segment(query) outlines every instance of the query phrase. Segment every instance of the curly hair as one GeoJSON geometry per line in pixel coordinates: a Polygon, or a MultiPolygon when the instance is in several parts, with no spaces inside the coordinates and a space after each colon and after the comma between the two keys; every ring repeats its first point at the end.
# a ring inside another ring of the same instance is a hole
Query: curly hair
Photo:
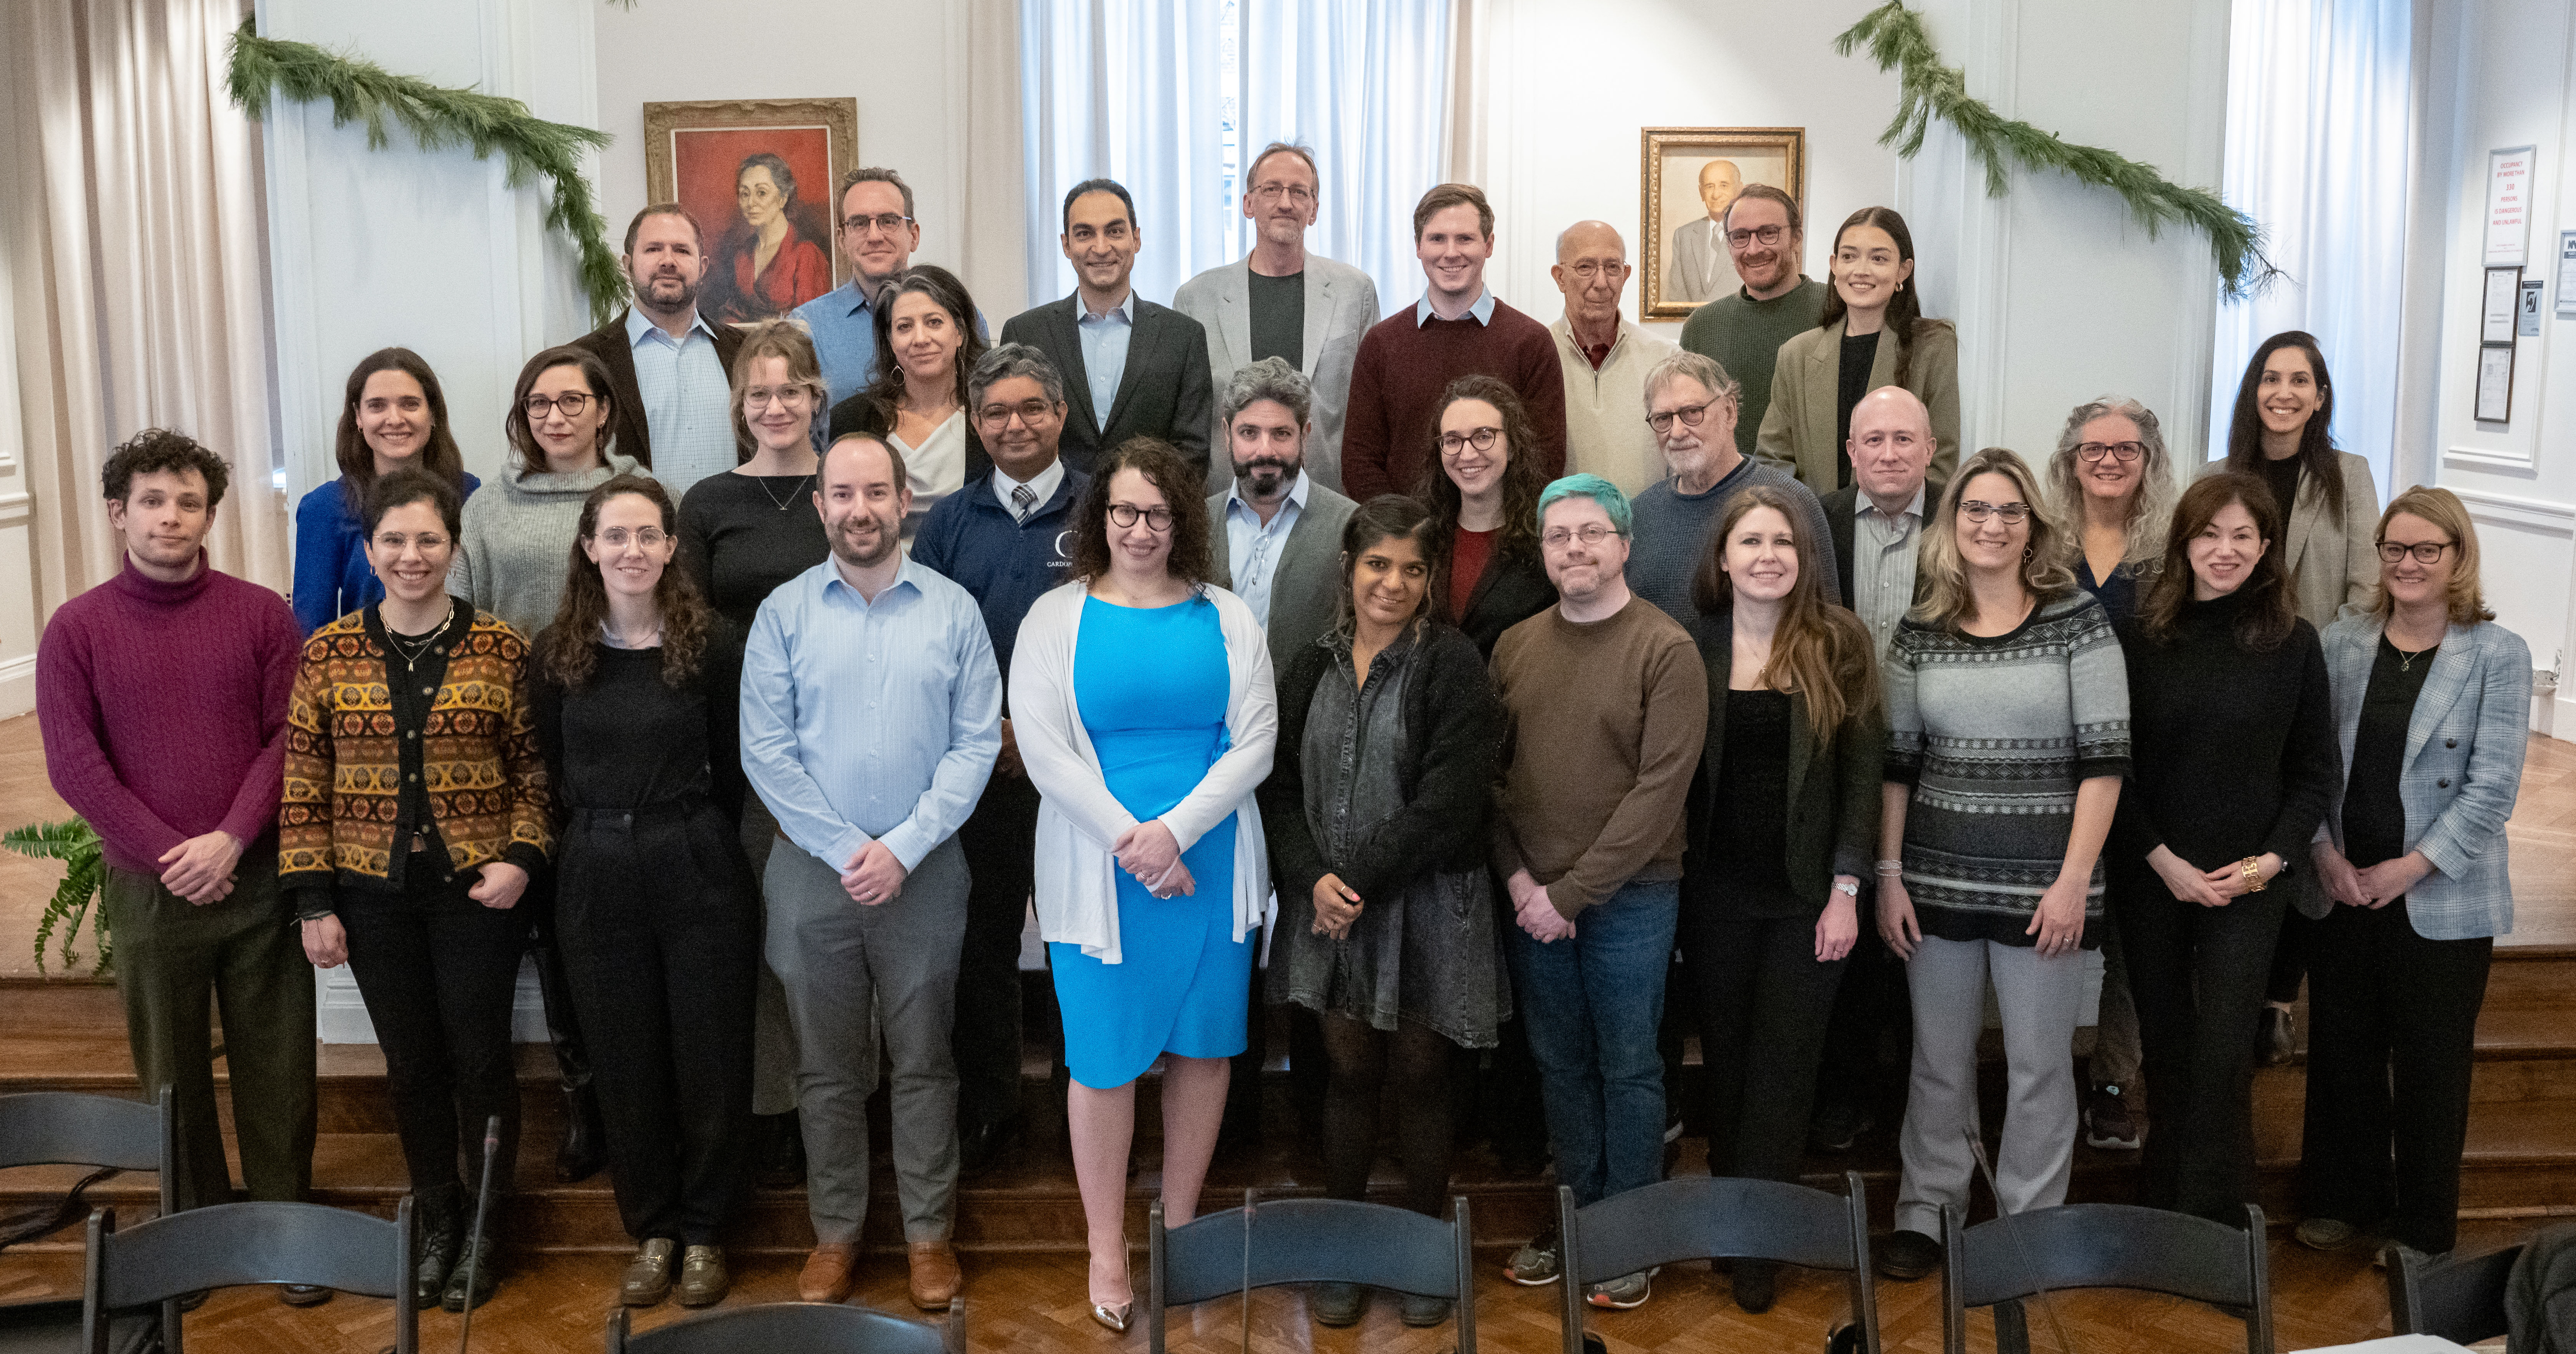
{"type": "Polygon", "coordinates": [[[1470,374],[1453,380],[1443,391],[1432,420],[1432,448],[1422,476],[1410,496],[1431,512],[1436,549],[1433,591],[1445,619],[1454,623],[1460,618],[1447,615],[1450,569],[1463,499],[1459,489],[1443,468],[1438,448],[1438,428],[1449,406],[1466,399],[1488,403],[1500,415],[1506,459],[1502,479],[1502,518],[1495,540],[1494,557],[1533,561],[1541,557],[1537,526],[1540,500],[1549,483],[1534,454],[1541,443],[1534,423],[1514,389],[1495,377],[1470,374]]]}
{"type": "Polygon", "coordinates": [[[1095,464],[1089,485],[1075,510],[1072,574],[1085,580],[1097,580],[1109,574],[1108,514],[1112,483],[1121,471],[1134,470],[1159,492],[1172,514],[1171,544],[1165,567],[1168,573],[1198,588],[1211,579],[1211,532],[1202,491],[1204,472],[1186,463],[1169,443],[1149,437],[1135,437],[1118,446],[1095,464]]]}
{"type": "Polygon", "coordinates": [[[132,478],[137,474],[195,471],[205,480],[208,511],[219,506],[229,486],[229,472],[226,463],[212,451],[182,432],[163,428],[146,428],[114,449],[102,469],[103,497],[121,503],[129,497],[132,478]]]}
{"type": "Polygon", "coordinates": [[[2048,488],[2055,513],[2079,540],[2084,527],[2086,510],[2077,455],[2084,427],[2096,419],[2113,416],[2126,418],[2137,426],[2144,452],[2140,460],[2140,483],[2129,501],[2122,559],[2141,574],[2151,574],[2163,556],[2167,526],[2174,512],[2176,490],[2161,426],[2154,413],[2136,399],[2106,394],[2075,407],[2067,419],[2048,464],[2048,488]]]}
{"type": "Polygon", "coordinates": [[[873,340],[877,372],[871,384],[855,395],[858,429],[882,436],[894,433],[908,389],[905,373],[893,350],[892,323],[898,299],[906,295],[922,295],[943,311],[960,338],[954,366],[954,395],[961,409],[969,403],[971,377],[990,347],[977,329],[977,307],[961,281],[953,273],[935,265],[917,265],[893,276],[874,306],[873,340]]]}
{"type": "MultiPolygon", "coordinates": [[[[662,529],[667,536],[676,532],[676,510],[664,485],[650,477],[621,473],[593,489],[583,502],[563,594],[553,619],[537,638],[537,659],[546,676],[569,690],[584,686],[595,672],[598,640],[610,611],[601,569],[586,556],[583,545],[596,537],[599,514],[607,501],[627,494],[644,498],[657,508],[662,529]]],[[[662,626],[661,675],[666,686],[680,688],[697,672],[707,645],[711,610],[674,557],[664,569],[653,593],[662,626]]]]}

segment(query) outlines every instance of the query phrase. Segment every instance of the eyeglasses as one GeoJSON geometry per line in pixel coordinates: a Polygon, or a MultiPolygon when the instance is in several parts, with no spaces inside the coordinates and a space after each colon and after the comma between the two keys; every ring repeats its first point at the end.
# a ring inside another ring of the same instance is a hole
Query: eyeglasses
{"type": "Polygon", "coordinates": [[[1303,184],[1284,184],[1273,182],[1259,185],[1252,190],[1252,196],[1259,201],[1275,201],[1283,197],[1293,205],[1301,206],[1314,201],[1315,193],[1303,184]]]}
{"type": "Polygon", "coordinates": [[[998,430],[1007,426],[1015,414],[1023,425],[1033,429],[1053,414],[1054,405],[1042,399],[1032,399],[1015,404],[992,404],[984,406],[977,411],[977,421],[982,426],[998,430]]]}
{"type": "Polygon", "coordinates": [[[1677,419],[1685,427],[1695,428],[1701,425],[1707,411],[1722,400],[1713,399],[1694,406],[1688,406],[1662,412],[1649,414],[1646,420],[1652,431],[1659,435],[1667,434],[1677,419]]]}
{"type": "Polygon", "coordinates": [[[527,418],[532,422],[544,421],[552,411],[560,411],[566,418],[578,418],[596,397],[584,392],[569,392],[552,398],[542,395],[531,395],[526,398],[523,407],[527,418]]]}
{"type": "Polygon", "coordinates": [[[1439,439],[1439,448],[1443,455],[1455,455],[1471,444],[1477,451],[1491,451],[1502,434],[1501,427],[1487,426],[1474,429],[1466,433],[1442,433],[1439,439]]]}
{"type": "Polygon", "coordinates": [[[648,550],[657,548],[672,537],[658,528],[648,526],[636,529],[630,534],[628,529],[623,527],[612,527],[597,533],[595,539],[610,550],[624,549],[630,541],[648,550]]]}
{"type": "Polygon", "coordinates": [[[375,548],[387,554],[399,554],[406,545],[415,545],[424,552],[432,552],[450,545],[449,539],[442,534],[434,532],[424,532],[408,536],[398,532],[381,533],[372,539],[375,548]]]}
{"type": "Polygon", "coordinates": [[[1597,547],[1613,536],[1620,534],[1614,527],[1599,523],[1591,523],[1578,528],[1559,527],[1548,530],[1541,538],[1544,546],[1551,549],[1562,548],[1571,541],[1578,540],[1587,547],[1597,547]]]}
{"type": "Polygon", "coordinates": [[[1132,528],[1141,519],[1150,530],[1156,533],[1170,531],[1174,521],[1174,515],[1168,507],[1160,506],[1142,509],[1124,503],[1111,505],[1107,511],[1108,521],[1121,528],[1132,528]]]}
{"type": "Polygon", "coordinates": [[[1729,244],[1736,248],[1742,248],[1758,240],[1762,245],[1777,245],[1786,234],[1786,227],[1774,224],[1761,227],[1730,230],[1725,234],[1729,244]]]}
{"type": "Polygon", "coordinates": [[[844,217],[843,229],[864,236],[871,228],[889,235],[896,233],[914,219],[906,215],[891,212],[872,215],[855,215],[844,217]]]}
{"type": "Polygon", "coordinates": [[[1567,266],[1569,271],[1578,278],[1586,282],[1605,275],[1612,278],[1623,276],[1628,270],[1628,265],[1621,261],[1600,261],[1585,259],[1567,266]]]}
{"type": "Polygon", "coordinates": [[[744,392],[743,401],[746,409],[765,408],[773,402],[790,407],[804,403],[811,395],[810,389],[802,384],[776,388],[762,387],[747,388],[744,392]]]}
{"type": "Polygon", "coordinates": [[[2431,565],[2439,562],[2444,552],[2452,548],[2455,543],[2430,541],[2411,543],[2384,541],[2377,542],[2377,551],[2382,561],[2391,564],[2400,563],[2410,552],[2420,564],[2431,565]]]}
{"type": "Polygon", "coordinates": [[[2135,462],[2145,454],[2146,448],[2143,443],[2131,441],[2116,443],[2087,442],[2078,444],[2075,451],[2079,459],[2086,463],[2097,463],[2107,456],[2122,464],[2135,462]]]}
{"type": "Polygon", "coordinates": [[[1992,518],[1998,518],[2007,525],[2021,524],[2029,517],[2030,510],[2026,503],[2018,502],[1991,504],[1977,500],[1965,500],[1959,504],[1959,511],[1972,522],[1983,523],[1992,518]]]}

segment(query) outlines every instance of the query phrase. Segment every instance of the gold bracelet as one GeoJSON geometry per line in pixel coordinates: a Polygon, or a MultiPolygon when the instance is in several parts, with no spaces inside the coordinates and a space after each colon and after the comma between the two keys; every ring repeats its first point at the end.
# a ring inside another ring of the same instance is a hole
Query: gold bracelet
{"type": "Polygon", "coordinates": [[[2259,856],[2249,856],[2242,861],[2240,866],[2245,884],[2248,892],[2260,892],[2266,888],[2267,884],[2260,871],[2259,856]]]}

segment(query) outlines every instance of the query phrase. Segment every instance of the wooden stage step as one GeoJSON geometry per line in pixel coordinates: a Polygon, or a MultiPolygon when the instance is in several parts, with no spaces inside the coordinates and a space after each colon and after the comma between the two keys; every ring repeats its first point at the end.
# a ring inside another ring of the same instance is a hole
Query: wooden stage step
{"type": "MultiPolygon", "coordinates": [[[[2478,1038],[2473,1109],[2463,1169],[2463,1214],[2494,1218],[2576,1212],[2576,947],[2500,948],[2478,1038]]],[[[138,1095],[114,988],[89,982],[0,982],[0,1093],[46,1089],[138,1095]]],[[[1079,1251],[1085,1230],[1065,1139],[1062,1083],[1035,1046],[1026,1072],[1030,1127],[1020,1159],[960,1189],[956,1241],[974,1251],[1079,1251]]],[[[317,1199],[388,1214],[407,1186],[384,1089],[383,1058],[373,1046],[325,1046],[320,1062],[317,1199]]],[[[550,1052],[540,1044],[518,1050],[525,1120],[511,1230],[525,1245],[550,1252],[610,1252],[629,1247],[605,1173],[569,1186],[555,1182],[552,1157],[561,1117],[550,1052]]],[[[1270,1198],[1321,1193],[1322,1161],[1298,1143],[1284,1072],[1275,1061],[1266,1079],[1263,1139],[1219,1154],[1203,1198],[1207,1208],[1225,1207],[1249,1187],[1270,1198]]],[[[1490,1150],[1480,1145],[1460,1152],[1453,1190],[1470,1198],[1480,1244],[1513,1244],[1547,1225],[1554,1213],[1550,1185],[1504,1176],[1490,1150]]],[[[2297,1063],[2259,1071],[2254,1092],[2263,1206],[2277,1220],[2291,1219],[2305,1076],[2297,1063]]],[[[1835,1189],[1845,1168],[1862,1172],[1882,1226],[1893,1202],[1899,1170],[1893,1141],[1904,1090],[1900,1074],[1876,1088],[1880,1123],[1847,1158],[1810,1158],[1807,1177],[1835,1189]]],[[[757,1192],[741,1214],[733,1245],[751,1253],[796,1253],[811,1245],[802,1190],[757,1192]]],[[[2137,1155],[2078,1147],[2072,1198],[2120,1201],[2135,1196],[2137,1155]]],[[[1154,1078],[1140,1092],[1130,1231],[1142,1235],[1146,1205],[1159,1185],[1159,1133],[1154,1078]]],[[[880,1098],[869,1241],[890,1250],[901,1248],[880,1098]]],[[[58,1195],[80,1174],[68,1168],[37,1168],[0,1176],[0,1211],[58,1195]]],[[[125,1176],[93,1188],[89,1197],[133,1220],[149,1213],[155,1193],[149,1176],[125,1176]]],[[[1984,1113],[1990,1143],[2001,1120],[2001,1070],[1988,1069],[1984,1113]]],[[[1392,1162],[1381,1159],[1371,1192],[1391,1200],[1401,1182],[1392,1162]]],[[[1704,1170],[1702,1140],[1681,1144],[1680,1171],[1704,1170]]],[[[47,1246],[77,1247],[60,1235],[47,1246]]]]}

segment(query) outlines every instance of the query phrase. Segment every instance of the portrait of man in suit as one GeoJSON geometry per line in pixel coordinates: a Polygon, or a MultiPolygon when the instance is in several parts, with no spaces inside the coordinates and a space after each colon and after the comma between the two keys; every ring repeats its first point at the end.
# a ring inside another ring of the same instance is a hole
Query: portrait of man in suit
{"type": "Polygon", "coordinates": [[[1695,305],[1719,298],[1738,284],[1736,274],[1723,236],[1722,217],[1743,185],[1742,171],[1732,159],[1715,158],[1702,165],[1697,174],[1698,198],[1706,214],[1676,226],[1672,233],[1672,257],[1667,266],[1665,287],[1667,299],[1695,305]]]}
{"type": "Polygon", "coordinates": [[[1638,320],[1686,320],[1695,308],[1738,293],[1743,288],[1721,220],[1729,208],[1750,186],[1766,184],[1804,202],[1804,128],[1658,128],[1642,129],[1641,207],[1635,277],[1641,292],[1638,320]]]}

